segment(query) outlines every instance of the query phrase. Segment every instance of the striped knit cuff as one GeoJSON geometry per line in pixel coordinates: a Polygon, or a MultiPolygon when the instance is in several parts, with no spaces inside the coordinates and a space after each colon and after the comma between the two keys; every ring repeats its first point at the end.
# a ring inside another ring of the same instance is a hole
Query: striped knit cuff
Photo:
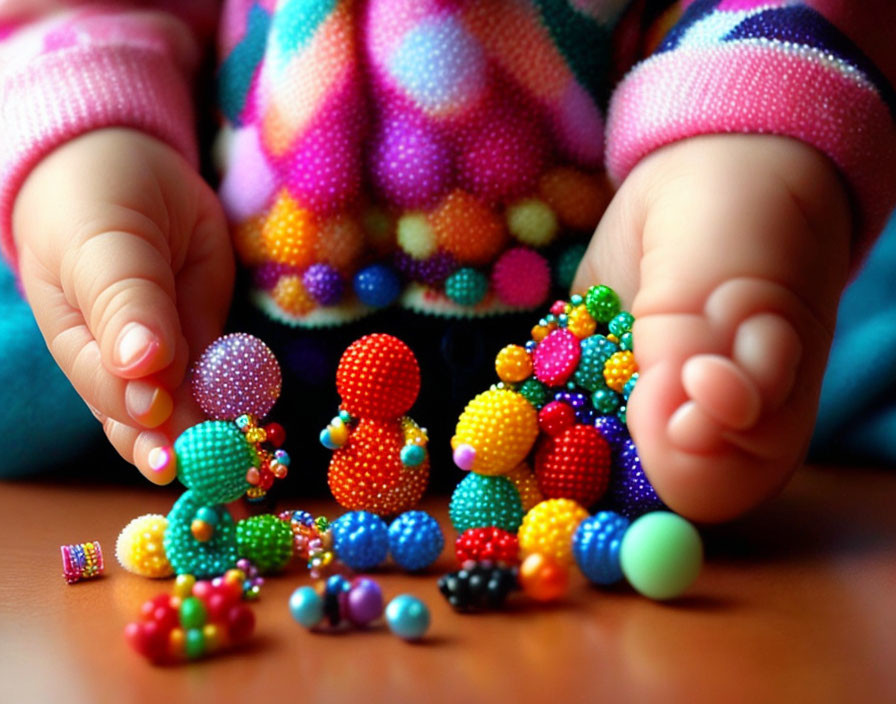
{"type": "Polygon", "coordinates": [[[40,56],[23,70],[4,78],[0,84],[0,202],[0,253],[17,270],[17,260],[12,234],[12,210],[18,192],[31,170],[56,147],[88,131],[108,127],[131,127],[162,139],[195,164],[197,159],[192,107],[187,84],[183,74],[169,58],[144,47],[75,47],[40,56]]]}
{"type": "MultiPolygon", "coordinates": [[[[618,184],[644,156],[667,144],[693,136],[717,133],[761,133],[787,136],[806,142],[829,156],[841,171],[849,185],[858,215],[858,240],[854,255],[857,262],[879,233],[893,205],[896,180],[896,108],[892,88],[864,62],[857,48],[850,57],[840,45],[833,49],[804,28],[802,45],[782,30],[783,23],[774,24],[776,9],[763,8],[740,12],[710,12],[689,22],[687,14],[658,53],[634,68],[615,92],[609,113],[607,155],[609,174],[618,184]]],[[[829,25],[825,27],[829,38],[837,30],[829,25]]],[[[825,22],[815,15],[815,25],[825,22]]]]}

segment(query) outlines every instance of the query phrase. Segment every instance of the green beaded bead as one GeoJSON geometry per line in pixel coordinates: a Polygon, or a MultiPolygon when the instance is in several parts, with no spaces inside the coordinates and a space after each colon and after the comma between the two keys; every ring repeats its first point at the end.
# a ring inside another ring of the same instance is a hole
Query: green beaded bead
{"type": "Polygon", "coordinates": [[[502,476],[489,476],[471,473],[460,482],[453,493],[449,508],[449,514],[454,528],[460,533],[470,528],[479,527],[495,526],[512,533],[516,532],[522,522],[523,514],[522,504],[519,493],[512,481],[502,476]]]}
{"type": "Polygon", "coordinates": [[[227,421],[206,421],[184,431],[173,444],[177,459],[178,477],[182,483],[202,497],[204,505],[227,503],[240,498],[250,486],[245,478],[248,468],[259,466],[259,458],[254,448],[235,424],[227,421]]]}
{"type": "Polygon", "coordinates": [[[591,287],[586,294],[585,301],[586,307],[588,311],[594,319],[601,323],[607,323],[615,317],[620,311],[621,305],[619,297],[613,289],[603,285],[591,287]]]}
{"type": "Polygon", "coordinates": [[[678,597],[694,582],[702,566],[703,550],[701,538],[692,524],[676,514],[666,511],[657,511],[643,515],[632,523],[623,537],[620,548],[620,564],[625,577],[638,592],[650,598],[660,600],[678,597]]]}
{"type": "Polygon", "coordinates": [[[191,596],[184,599],[181,603],[179,611],[179,618],[181,626],[185,629],[201,628],[205,624],[207,617],[207,612],[204,604],[199,598],[191,596]]]}
{"type": "Polygon", "coordinates": [[[585,244],[579,243],[570,246],[563,250],[555,260],[553,265],[555,281],[558,287],[562,289],[567,290],[571,287],[580,263],[585,254],[587,248],[585,244]]]}
{"type": "Polygon", "coordinates": [[[620,338],[620,349],[626,351],[633,351],[634,345],[634,341],[632,332],[625,332],[620,338]]]}
{"type": "Polygon", "coordinates": [[[518,389],[518,393],[522,396],[537,409],[539,409],[544,406],[548,399],[548,391],[546,386],[536,378],[532,377],[522,382],[518,389]]]}
{"type": "Polygon", "coordinates": [[[236,526],[236,537],[239,556],[248,559],[262,574],[280,570],[288,564],[293,555],[293,535],[290,524],[272,515],[258,515],[239,521],[236,526]]]}
{"type": "Polygon", "coordinates": [[[602,415],[608,415],[617,411],[621,404],[621,400],[618,394],[610,388],[605,386],[602,388],[598,388],[592,395],[592,404],[597,412],[602,415]]]}
{"type": "Polygon", "coordinates": [[[195,539],[191,530],[192,522],[198,512],[207,502],[198,499],[195,491],[189,489],[175,503],[168,515],[168,527],[165,532],[163,542],[165,553],[176,574],[190,574],[199,579],[203,579],[221,575],[236,564],[238,559],[235,529],[232,517],[223,506],[217,506],[215,510],[218,516],[218,521],[211,539],[205,542],[200,542],[195,539]]]}
{"type": "Polygon", "coordinates": [[[466,306],[472,306],[478,304],[485,296],[488,290],[488,279],[483,273],[473,268],[466,267],[457,270],[448,277],[445,282],[445,293],[448,298],[459,305],[466,306]]]}
{"type": "Polygon", "coordinates": [[[573,375],[573,379],[576,384],[592,392],[605,386],[605,381],[603,372],[606,361],[619,349],[617,345],[602,335],[597,334],[584,339],[580,344],[580,358],[578,366],[573,375]]]}
{"type": "Polygon", "coordinates": [[[617,314],[609,323],[609,332],[620,338],[626,333],[630,333],[635,318],[628,312],[624,311],[617,314]]]}

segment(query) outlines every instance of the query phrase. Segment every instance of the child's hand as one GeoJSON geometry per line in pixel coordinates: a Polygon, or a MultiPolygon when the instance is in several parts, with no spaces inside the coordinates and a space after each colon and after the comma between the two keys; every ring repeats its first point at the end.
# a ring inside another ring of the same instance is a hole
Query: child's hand
{"type": "Polygon", "coordinates": [[[174,149],[155,139],[128,129],[105,129],[89,133],[58,148],[34,169],[16,199],[13,224],[22,284],[51,354],[99,420],[116,450],[154,483],[167,483],[175,474],[163,451],[180,431],[202,419],[184,380],[189,361],[220,333],[232,297],[233,259],[224,219],[215,195],[194,170],[174,149]]]}
{"type": "Polygon", "coordinates": [[[579,271],[574,288],[580,292],[597,281],[615,287],[636,318],[634,337],[640,377],[628,405],[628,422],[648,477],[671,508],[699,520],[724,520],[748,510],[779,490],[803,458],[812,430],[840,293],[845,285],[850,259],[851,209],[832,163],[809,146],[782,137],[730,135],[694,138],[665,147],[642,161],[625,181],[604,216],[579,271]]]}

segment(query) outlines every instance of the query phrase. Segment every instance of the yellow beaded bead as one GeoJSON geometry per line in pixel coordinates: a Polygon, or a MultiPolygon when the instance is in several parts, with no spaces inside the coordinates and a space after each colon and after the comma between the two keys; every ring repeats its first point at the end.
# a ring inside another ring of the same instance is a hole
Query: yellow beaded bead
{"type": "Polygon", "coordinates": [[[580,523],[589,515],[586,509],[570,499],[550,499],[541,502],[531,509],[524,517],[518,533],[521,557],[536,553],[545,555],[564,565],[569,565],[573,562],[572,539],[580,523]]]}
{"type": "Polygon", "coordinates": [[[580,305],[571,309],[567,314],[568,316],[567,329],[575,335],[579,339],[583,339],[594,334],[596,330],[597,324],[588,311],[585,305],[580,305]]]}
{"type": "Polygon", "coordinates": [[[132,520],[121,532],[116,543],[116,556],[122,567],[132,573],[151,578],[163,578],[171,575],[173,570],[167,558],[163,545],[164,534],[168,525],[167,517],[157,514],[146,514],[132,520]]]}
{"type": "Polygon", "coordinates": [[[535,475],[529,466],[524,461],[505,475],[515,486],[519,494],[523,511],[527,512],[539,503],[543,501],[543,496],[538,486],[535,475]]]}
{"type": "Polygon", "coordinates": [[[271,294],[272,298],[284,311],[296,315],[302,315],[309,312],[315,308],[317,304],[304,286],[300,277],[296,275],[288,275],[280,277],[271,294]]]}
{"type": "Polygon", "coordinates": [[[492,389],[480,394],[470,401],[459,419],[451,445],[455,449],[462,444],[470,445],[476,453],[470,470],[479,474],[492,475],[504,474],[518,465],[528,454],[538,434],[537,414],[534,408],[522,395],[507,389],[492,389]]]}
{"type": "Polygon", "coordinates": [[[624,386],[632,376],[638,369],[632,351],[618,351],[612,355],[605,364],[603,373],[607,386],[617,392],[622,393],[624,386]]]}
{"type": "Polygon", "coordinates": [[[528,352],[524,347],[517,345],[507,345],[498,353],[495,363],[495,368],[500,379],[507,383],[514,383],[523,381],[531,375],[533,370],[532,361],[528,352]]]}
{"type": "Polygon", "coordinates": [[[234,229],[233,239],[234,247],[241,262],[247,266],[256,266],[264,262],[266,258],[266,250],[264,241],[262,237],[262,228],[265,221],[263,217],[255,217],[243,222],[234,229]]]}

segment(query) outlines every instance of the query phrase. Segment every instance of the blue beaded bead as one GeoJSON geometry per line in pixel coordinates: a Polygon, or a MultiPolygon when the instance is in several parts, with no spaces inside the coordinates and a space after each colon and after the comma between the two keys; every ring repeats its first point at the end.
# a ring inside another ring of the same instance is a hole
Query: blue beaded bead
{"type": "Polygon", "coordinates": [[[339,559],[355,571],[362,571],[379,565],[386,559],[389,545],[388,529],[380,517],[365,511],[354,511],[343,515],[332,524],[332,531],[335,552],[339,559]]]}
{"type": "Polygon", "coordinates": [[[393,559],[403,570],[414,571],[424,569],[433,563],[441,553],[444,546],[444,538],[438,522],[426,512],[417,510],[404,513],[394,520],[389,527],[389,548],[393,559]]]}
{"type": "Polygon", "coordinates": [[[401,285],[398,276],[392,268],[384,264],[373,264],[358,271],[353,280],[353,286],[358,299],[364,304],[375,307],[387,306],[397,298],[401,289],[401,285]]]}
{"type": "Polygon", "coordinates": [[[648,480],[642,468],[640,458],[633,441],[629,439],[624,442],[618,455],[616,465],[612,474],[608,491],[608,496],[615,509],[621,514],[629,518],[634,518],[651,511],[662,510],[665,506],[648,480]]]}
{"type": "Polygon", "coordinates": [[[430,614],[428,609],[422,601],[409,594],[403,594],[394,598],[387,606],[385,612],[387,624],[393,633],[406,640],[417,640],[423,637],[430,625],[430,614]]]}
{"type": "Polygon", "coordinates": [[[575,413],[577,422],[581,424],[592,424],[596,415],[589,398],[586,394],[574,391],[566,390],[562,390],[555,393],[554,400],[565,403],[573,408],[575,413]]]}
{"type": "Polygon", "coordinates": [[[324,615],[323,600],[312,586],[304,586],[295,590],[292,594],[289,601],[289,608],[292,616],[298,623],[307,628],[315,628],[323,619],[324,615]]]}
{"type": "Polygon", "coordinates": [[[624,423],[615,415],[601,415],[594,420],[594,424],[608,443],[614,455],[621,450],[624,442],[630,438],[629,433],[624,423]]]}
{"type": "Polygon", "coordinates": [[[577,564],[585,576],[593,583],[603,585],[610,585],[622,579],[619,552],[623,536],[630,523],[628,519],[612,511],[602,511],[582,521],[577,529],[573,539],[573,554],[577,564]]]}

